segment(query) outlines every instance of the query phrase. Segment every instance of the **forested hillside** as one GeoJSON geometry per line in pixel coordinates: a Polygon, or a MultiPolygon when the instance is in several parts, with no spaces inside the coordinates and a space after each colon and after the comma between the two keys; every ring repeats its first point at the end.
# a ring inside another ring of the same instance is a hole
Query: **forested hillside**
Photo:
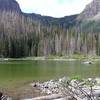
{"type": "MultiPolygon", "coordinates": [[[[43,56],[56,55],[61,56],[77,54],[92,55],[100,55],[100,41],[99,26],[100,24],[98,22],[98,32],[96,31],[92,31],[92,27],[91,31],[83,31],[86,30],[87,30],[87,26],[86,25],[93,27],[94,24],[89,22],[91,24],[89,25],[85,23],[83,24],[83,21],[80,25],[80,20],[78,20],[78,15],[68,16],[61,18],[56,18],[38,15],[36,14],[26,14],[22,12],[21,12],[20,8],[18,4],[15,0],[0,0],[0,45],[0,57],[13,57],[11,58],[19,57],[38,56],[43,56]],[[84,26],[84,30],[83,29],[82,25],[85,25],[84,26]]],[[[97,0],[93,0],[95,1],[97,0]]]]}

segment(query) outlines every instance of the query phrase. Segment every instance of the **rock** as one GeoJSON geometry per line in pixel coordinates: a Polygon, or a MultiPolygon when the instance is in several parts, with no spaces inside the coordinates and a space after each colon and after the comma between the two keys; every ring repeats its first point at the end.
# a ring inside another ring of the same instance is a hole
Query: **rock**
{"type": "Polygon", "coordinates": [[[100,78],[95,78],[96,81],[99,86],[100,84],[100,78]]]}
{"type": "Polygon", "coordinates": [[[77,81],[75,80],[71,80],[71,82],[70,82],[72,86],[77,86],[76,82],[77,84],[77,81]]]}
{"type": "Polygon", "coordinates": [[[3,11],[1,10],[7,11],[11,11],[20,12],[21,14],[21,10],[19,6],[19,5],[16,0],[0,0],[0,10],[3,11]]]}
{"type": "Polygon", "coordinates": [[[93,62],[89,61],[86,61],[82,63],[86,64],[93,64],[93,62]]]}
{"type": "Polygon", "coordinates": [[[84,20],[88,20],[91,19],[97,15],[100,14],[100,0],[93,0],[91,3],[86,6],[84,10],[77,18],[78,21],[84,20]]]}
{"type": "Polygon", "coordinates": [[[29,84],[33,87],[40,87],[40,83],[38,82],[36,83],[29,84]]]}
{"type": "Polygon", "coordinates": [[[12,97],[8,97],[7,100],[13,100],[12,97]]]}
{"type": "Polygon", "coordinates": [[[98,90],[94,90],[93,93],[96,97],[99,97],[100,95],[100,89],[96,89],[98,90]]]}
{"type": "Polygon", "coordinates": [[[92,81],[92,78],[88,78],[88,81],[92,81]]]}
{"type": "Polygon", "coordinates": [[[34,84],[33,87],[37,87],[37,84],[34,84]]]}
{"type": "Polygon", "coordinates": [[[50,88],[47,86],[43,87],[46,88],[50,88]]]}

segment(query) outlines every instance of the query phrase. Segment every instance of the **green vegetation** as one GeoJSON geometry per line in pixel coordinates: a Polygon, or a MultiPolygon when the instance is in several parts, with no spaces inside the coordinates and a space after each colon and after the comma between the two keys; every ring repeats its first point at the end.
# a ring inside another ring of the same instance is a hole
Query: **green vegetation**
{"type": "Polygon", "coordinates": [[[71,80],[79,80],[77,81],[84,79],[80,76],[82,75],[76,75],[72,77],[71,76],[71,80]]]}

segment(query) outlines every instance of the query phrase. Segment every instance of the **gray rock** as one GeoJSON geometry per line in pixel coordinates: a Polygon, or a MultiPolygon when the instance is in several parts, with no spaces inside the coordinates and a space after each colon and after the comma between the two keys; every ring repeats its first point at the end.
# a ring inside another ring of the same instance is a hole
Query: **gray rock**
{"type": "Polygon", "coordinates": [[[84,20],[92,18],[100,13],[100,0],[94,0],[89,4],[88,4],[82,13],[78,16],[77,20],[80,20],[78,21],[83,20],[84,20]]]}

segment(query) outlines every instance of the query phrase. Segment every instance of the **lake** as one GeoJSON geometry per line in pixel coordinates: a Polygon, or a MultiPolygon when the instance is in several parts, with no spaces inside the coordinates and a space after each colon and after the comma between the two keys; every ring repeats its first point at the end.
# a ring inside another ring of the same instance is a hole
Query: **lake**
{"type": "Polygon", "coordinates": [[[93,77],[100,77],[100,64],[99,62],[89,65],[84,64],[80,61],[75,61],[71,62],[65,61],[5,61],[7,62],[2,61],[1,63],[0,61],[0,86],[15,86],[20,83],[20,84],[24,82],[39,81],[43,81],[47,80],[54,79],[66,76],[71,77],[76,76],[80,76],[84,78],[93,77]]]}

